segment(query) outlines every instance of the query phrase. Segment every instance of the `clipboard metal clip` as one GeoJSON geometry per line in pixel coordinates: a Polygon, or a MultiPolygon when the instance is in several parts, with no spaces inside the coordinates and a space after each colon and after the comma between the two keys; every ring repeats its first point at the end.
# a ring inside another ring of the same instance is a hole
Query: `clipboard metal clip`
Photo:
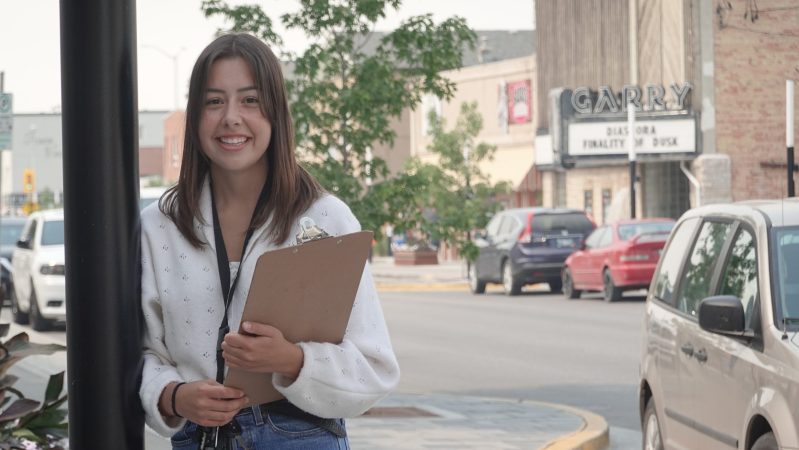
{"type": "Polygon", "coordinates": [[[321,239],[331,236],[325,231],[317,226],[315,222],[309,217],[305,216],[300,219],[299,223],[300,227],[300,231],[296,236],[296,244],[300,245],[307,242],[321,239]]]}

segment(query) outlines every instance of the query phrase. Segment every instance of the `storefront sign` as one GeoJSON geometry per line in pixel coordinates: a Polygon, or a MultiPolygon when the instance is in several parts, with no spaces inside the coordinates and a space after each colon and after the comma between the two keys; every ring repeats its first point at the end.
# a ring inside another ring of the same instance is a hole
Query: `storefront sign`
{"type": "MultiPolygon", "coordinates": [[[[696,123],[693,117],[676,119],[642,120],[635,122],[635,153],[652,154],[677,153],[694,153],[696,149],[696,123]]],[[[622,121],[578,122],[568,124],[568,156],[597,156],[627,154],[628,124],[622,121]]]]}
{"type": "Polygon", "coordinates": [[[608,86],[602,86],[596,91],[592,91],[587,87],[581,87],[574,89],[571,99],[571,104],[577,114],[582,115],[596,115],[626,112],[628,103],[634,103],[636,111],[686,110],[689,100],[689,95],[693,87],[690,83],[671,84],[668,95],[664,86],[651,84],[646,86],[646,97],[643,96],[640,86],[624,86],[621,93],[617,94],[608,86]]]}

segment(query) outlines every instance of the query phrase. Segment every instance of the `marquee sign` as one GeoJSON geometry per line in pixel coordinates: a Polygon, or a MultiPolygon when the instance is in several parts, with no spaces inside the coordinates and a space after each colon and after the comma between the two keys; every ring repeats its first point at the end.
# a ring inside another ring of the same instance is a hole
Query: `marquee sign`
{"type": "MultiPolygon", "coordinates": [[[[637,154],[693,153],[696,149],[696,123],[693,117],[683,118],[652,120],[640,120],[635,122],[635,148],[637,154]]],[[[593,156],[626,155],[628,151],[629,132],[627,122],[617,121],[573,122],[568,124],[568,155],[573,156],[593,156]]]]}

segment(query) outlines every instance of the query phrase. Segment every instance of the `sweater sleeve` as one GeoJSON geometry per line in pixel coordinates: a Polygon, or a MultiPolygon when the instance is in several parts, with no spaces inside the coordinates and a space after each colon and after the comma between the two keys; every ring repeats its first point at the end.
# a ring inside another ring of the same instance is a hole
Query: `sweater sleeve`
{"type": "Polygon", "coordinates": [[[155,273],[155,263],[153,259],[152,242],[143,222],[142,230],[141,265],[142,276],[141,299],[144,320],[143,347],[144,361],[140,396],[145,413],[145,421],[154,430],[165,437],[169,437],[176,433],[185,424],[185,419],[172,417],[166,418],[159,411],[158,404],[162,391],[170,382],[183,381],[174,364],[164,341],[165,337],[163,314],[155,273]]]}
{"type": "MultiPolygon", "coordinates": [[[[273,374],[273,382],[277,390],[298,407],[317,416],[328,418],[355,417],[366,411],[397,386],[400,377],[399,366],[391,345],[389,334],[368,262],[362,276],[343,341],[339,344],[312,342],[300,342],[304,355],[303,366],[296,380],[292,381],[278,374],[273,374]]],[[[335,230],[342,234],[358,231],[360,226],[347,207],[342,219],[342,226],[335,230]]]]}

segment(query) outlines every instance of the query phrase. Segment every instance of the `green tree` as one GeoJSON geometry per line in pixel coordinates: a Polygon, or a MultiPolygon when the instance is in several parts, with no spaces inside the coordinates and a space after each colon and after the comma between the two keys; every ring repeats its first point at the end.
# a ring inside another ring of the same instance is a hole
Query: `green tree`
{"type": "MultiPolygon", "coordinates": [[[[370,149],[376,144],[392,144],[396,134],[390,125],[392,118],[398,118],[404,109],[417,107],[423,94],[430,93],[442,99],[451,99],[455,88],[453,83],[441,76],[439,72],[461,67],[463,46],[474,47],[476,36],[463,19],[456,16],[436,24],[430,14],[412,17],[402,22],[398,28],[384,35],[373,34],[375,23],[400,6],[401,0],[300,0],[300,10],[282,15],[279,19],[287,29],[302,30],[312,43],[299,55],[281,51],[284,60],[291,62],[293,72],[287,82],[290,97],[298,147],[309,154],[305,164],[325,187],[348,203],[365,228],[376,231],[391,218],[382,197],[388,189],[380,189],[381,194],[374,194],[366,187],[384,181],[388,171],[384,160],[371,155],[370,149]]],[[[252,32],[274,47],[282,49],[282,41],[274,31],[272,19],[257,5],[230,6],[224,0],[203,0],[202,9],[207,17],[220,15],[232,22],[231,31],[252,32]]]]}
{"type": "Polygon", "coordinates": [[[497,147],[481,142],[476,142],[476,138],[482,128],[482,117],[477,111],[477,102],[462,104],[459,116],[453,130],[445,131],[446,122],[431,111],[428,116],[431,126],[431,140],[428,148],[437,158],[436,164],[423,164],[416,160],[409,165],[410,169],[404,176],[415,178],[416,184],[427,186],[417,198],[420,211],[427,211],[433,214],[421,214],[415,217],[416,222],[407,225],[415,225],[430,238],[443,241],[456,248],[462,257],[472,262],[477,255],[477,248],[471,240],[471,230],[484,228],[490,216],[502,206],[496,199],[498,195],[510,192],[510,183],[503,181],[494,183],[480,168],[481,163],[492,159],[497,147]]]}

